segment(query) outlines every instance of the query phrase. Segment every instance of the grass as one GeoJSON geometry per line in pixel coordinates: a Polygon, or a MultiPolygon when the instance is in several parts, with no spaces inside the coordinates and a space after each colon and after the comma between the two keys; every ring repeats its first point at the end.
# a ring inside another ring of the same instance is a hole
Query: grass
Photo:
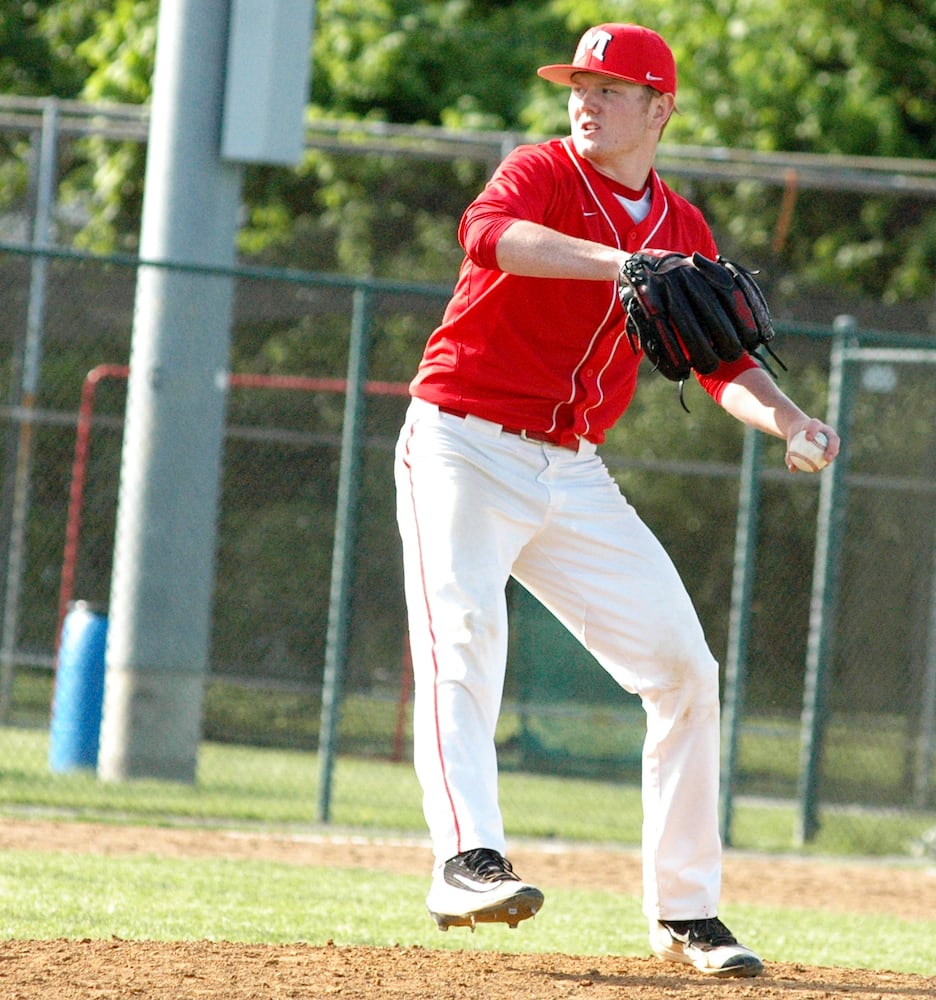
{"type": "MultiPolygon", "coordinates": [[[[256,860],[167,859],[149,856],[103,857],[80,853],[81,824],[76,821],[76,853],[7,851],[0,854],[1,936],[9,938],[105,938],[325,943],[591,954],[647,954],[644,921],[635,895],[551,889],[547,906],[533,924],[516,931],[486,926],[474,934],[437,932],[424,913],[425,879],[374,871],[322,869],[256,860]]],[[[204,743],[194,786],[156,781],[100,782],[91,771],[49,772],[48,735],[45,730],[0,728],[0,817],[51,815],[79,820],[311,831],[425,834],[417,784],[410,764],[344,757],[336,765],[332,824],[319,824],[316,813],[317,758],[307,752],[204,743]]],[[[767,959],[936,974],[933,944],[936,922],[908,922],[889,917],[736,906],[724,914],[767,959]]],[[[641,828],[638,786],[506,771],[500,781],[505,818],[512,837],[637,844],[641,828]]],[[[845,854],[842,845],[860,855],[905,855],[936,819],[931,813],[826,810],[820,835],[806,853],[845,854]]],[[[789,852],[795,816],[792,805],[742,800],[736,804],[734,847],[763,851],[789,852]]]]}
{"type": "MultiPolygon", "coordinates": [[[[637,784],[646,722],[638,699],[623,694],[606,703],[584,704],[565,701],[506,703],[498,725],[497,738],[502,771],[637,784]]],[[[900,808],[909,800],[914,779],[910,747],[916,738],[907,719],[896,715],[834,715],[826,731],[821,793],[826,801],[900,808]]],[[[203,727],[204,740],[211,743],[314,752],[318,745],[321,704],[314,694],[243,687],[217,680],[206,686],[203,727]]],[[[796,795],[800,765],[800,719],[778,715],[746,719],[740,728],[736,794],[792,799],[796,795]]],[[[383,694],[349,691],[343,696],[339,733],[341,752],[348,756],[389,758],[409,755],[412,739],[408,705],[403,706],[402,719],[398,691],[385,690],[383,694]]],[[[45,728],[48,724],[52,674],[37,670],[18,670],[15,676],[12,722],[23,727],[45,728]]],[[[936,761],[932,781],[936,788],[936,761]]]]}
{"type": "MultiPolygon", "coordinates": [[[[48,733],[43,730],[0,728],[0,814],[56,814],[72,818],[166,824],[189,823],[210,826],[236,825],[285,830],[319,827],[317,755],[308,752],[204,743],[200,752],[197,782],[191,785],[151,780],[100,782],[92,771],[81,770],[53,773],[48,769],[48,733]]],[[[639,844],[641,816],[639,785],[506,771],[501,776],[501,800],[507,827],[512,836],[633,845],[639,844]]],[[[334,772],[329,828],[424,834],[419,788],[410,763],[341,756],[334,772]]],[[[804,849],[805,853],[872,856],[909,856],[936,822],[932,811],[825,809],[818,837],[804,849]]],[[[793,849],[797,812],[792,802],[739,799],[735,804],[731,846],[743,849],[779,852],[793,849]]]]}
{"type": "MultiPolygon", "coordinates": [[[[614,893],[550,889],[546,906],[534,921],[514,931],[502,926],[482,926],[474,935],[462,930],[439,933],[424,912],[425,879],[382,872],[308,867],[258,861],[167,859],[143,856],[123,857],[4,851],[0,887],[5,902],[0,937],[26,939],[104,939],[114,936],[129,940],[220,940],[255,943],[308,943],[391,947],[395,945],[478,951],[647,955],[645,923],[638,898],[614,893]]],[[[743,939],[770,961],[791,961],[811,965],[879,969],[936,975],[936,957],[932,950],[936,921],[904,922],[893,917],[826,913],[820,911],[736,906],[724,915],[730,925],[743,929],[743,939]]]]}

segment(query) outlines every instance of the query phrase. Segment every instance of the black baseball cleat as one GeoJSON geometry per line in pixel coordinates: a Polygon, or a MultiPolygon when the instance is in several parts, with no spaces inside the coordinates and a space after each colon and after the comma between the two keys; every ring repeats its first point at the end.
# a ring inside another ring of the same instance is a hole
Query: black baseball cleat
{"type": "Polygon", "coordinates": [[[519,879],[509,862],[497,850],[478,848],[456,855],[435,872],[427,900],[427,906],[439,929],[445,931],[451,926],[469,926],[473,931],[477,923],[507,923],[509,927],[516,928],[520,921],[534,916],[542,906],[544,897],[541,891],[519,879]]]}
{"type": "Polygon", "coordinates": [[[763,962],[753,951],[739,944],[727,927],[717,917],[687,921],[660,921],[650,925],[650,944],[654,953],[662,959],[691,965],[705,975],[722,978],[759,976],[763,971],[763,962]]]}

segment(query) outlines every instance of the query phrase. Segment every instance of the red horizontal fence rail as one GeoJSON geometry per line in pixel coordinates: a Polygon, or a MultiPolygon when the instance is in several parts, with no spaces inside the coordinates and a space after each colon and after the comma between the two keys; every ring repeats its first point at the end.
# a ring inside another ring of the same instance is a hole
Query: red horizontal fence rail
{"type": "MultiPolygon", "coordinates": [[[[90,441],[97,387],[105,379],[126,379],[130,373],[127,365],[102,364],[89,371],[84,380],[79,409],[66,524],[65,542],[59,594],[56,651],[59,646],[63,624],[73,597],[78,555],[90,441]]],[[[347,389],[346,379],[245,373],[233,373],[228,376],[228,385],[232,388],[259,388],[343,394],[347,389]]],[[[369,395],[386,396],[407,396],[409,392],[408,383],[369,380],[364,382],[364,392],[369,395]]]]}

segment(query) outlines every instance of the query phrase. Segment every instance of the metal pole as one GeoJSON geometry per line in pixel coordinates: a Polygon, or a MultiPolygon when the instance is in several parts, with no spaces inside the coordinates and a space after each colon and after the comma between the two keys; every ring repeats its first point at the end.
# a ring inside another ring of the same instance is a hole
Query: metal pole
{"type": "Polygon", "coordinates": [[[163,0],[159,11],[157,51],[141,235],[142,266],[138,272],[110,597],[105,686],[98,773],[105,781],[144,777],[194,782],[201,728],[201,712],[210,641],[217,515],[227,393],[233,277],[222,269],[234,266],[242,173],[241,165],[222,161],[219,154],[227,44],[228,0],[163,0]]]}
{"type": "Polygon", "coordinates": [[[919,731],[914,780],[914,806],[924,810],[928,805],[931,783],[931,774],[934,746],[936,738],[936,531],[934,531],[933,546],[931,553],[932,562],[927,649],[924,671],[921,718],[919,731]]]}
{"type": "Polygon", "coordinates": [[[342,683],[346,667],[353,577],[353,559],[357,528],[359,472],[365,407],[364,386],[367,375],[370,334],[370,293],[358,287],[353,294],[353,307],[335,525],[319,738],[318,775],[318,819],[327,823],[330,817],[332,779],[335,761],[342,683]]]}
{"type": "MultiPolygon", "coordinates": [[[[0,653],[0,723],[7,723],[11,706],[17,647],[21,591],[26,553],[26,537],[31,495],[31,473],[34,442],[32,413],[36,405],[39,386],[46,311],[48,259],[43,253],[32,256],[26,331],[23,354],[19,395],[18,435],[13,448],[13,480],[0,653]]],[[[57,173],[56,166],[58,124],[58,108],[55,99],[44,102],[41,131],[36,204],[33,231],[33,245],[40,250],[48,249],[57,173]]]]}
{"type": "Polygon", "coordinates": [[[731,844],[734,788],[747,667],[748,642],[758,529],[758,513],[760,506],[760,471],[763,439],[761,434],[749,427],[745,431],[740,478],[738,515],[735,538],[733,577],[725,669],[722,727],[724,745],[720,783],[721,838],[726,847],[731,844]]]}
{"type": "Polygon", "coordinates": [[[827,718],[827,687],[833,659],[835,621],[846,509],[846,478],[848,470],[848,430],[851,396],[847,375],[847,352],[857,333],[857,323],[851,316],[836,318],[829,381],[828,422],[838,430],[842,439],[841,453],[828,469],[821,474],[805,676],[803,707],[801,717],[800,771],[798,792],[799,810],[795,840],[801,846],[814,838],[819,828],[818,790],[827,718]]]}

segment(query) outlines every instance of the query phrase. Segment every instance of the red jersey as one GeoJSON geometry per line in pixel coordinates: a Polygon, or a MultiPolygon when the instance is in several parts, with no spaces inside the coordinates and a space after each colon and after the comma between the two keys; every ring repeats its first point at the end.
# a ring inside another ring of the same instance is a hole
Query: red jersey
{"type": "MultiPolygon", "coordinates": [[[[576,153],[570,138],[517,147],[504,159],[481,194],[471,204],[460,221],[459,240],[466,253],[456,285],[441,322],[428,341],[410,392],[420,398],[508,426],[555,435],[558,442],[571,443],[579,436],[598,443],[626,409],[634,393],[641,355],[633,351],[624,330],[624,317],[615,282],[526,277],[507,273],[497,267],[496,244],[509,225],[521,219],[539,223],[566,234],[634,252],[648,248],[717,256],[715,240],[700,211],[651,172],[651,210],[643,222],[635,223],[614,193],[612,183],[576,153]]],[[[716,400],[723,386],[755,363],[746,356],[699,381],[716,400]]]]}

